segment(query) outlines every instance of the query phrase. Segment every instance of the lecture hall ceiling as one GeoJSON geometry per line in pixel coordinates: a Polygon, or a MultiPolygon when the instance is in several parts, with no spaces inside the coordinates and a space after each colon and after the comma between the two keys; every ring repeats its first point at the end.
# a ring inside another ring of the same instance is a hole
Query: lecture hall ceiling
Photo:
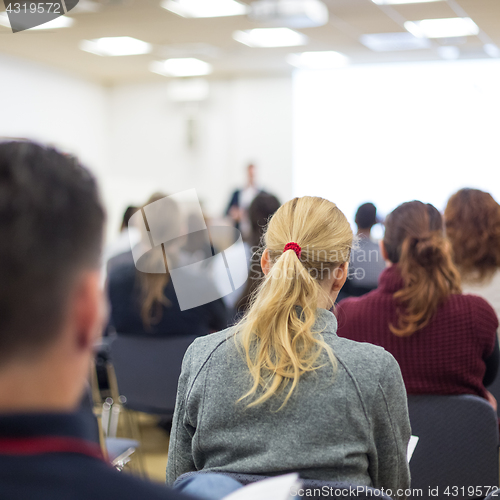
{"type": "Polygon", "coordinates": [[[293,69],[286,61],[287,54],[305,51],[335,50],[348,56],[352,64],[440,60],[440,46],[453,45],[459,49],[461,59],[490,58],[484,51],[484,44],[500,45],[500,0],[450,0],[416,4],[390,5],[377,5],[370,0],[324,0],[329,10],[329,22],[324,26],[297,30],[308,36],[309,43],[304,47],[251,48],[232,39],[233,31],[265,26],[251,21],[245,16],[210,18],[183,18],[160,7],[160,0],[95,0],[81,0],[81,5],[89,7],[88,11],[70,12],[75,21],[73,27],[55,30],[26,31],[14,34],[6,27],[0,26],[0,54],[17,56],[58,68],[100,83],[110,85],[128,82],[161,81],[166,78],[148,70],[151,61],[177,57],[196,57],[210,63],[214,69],[211,78],[222,78],[289,74],[293,69]],[[428,48],[415,50],[374,52],[359,42],[362,34],[405,32],[404,21],[457,17],[471,17],[481,30],[477,35],[454,39],[432,39],[428,48]],[[104,57],[82,51],[79,47],[81,40],[115,36],[130,36],[152,44],[152,52],[144,55],[113,57],[104,57]]]}

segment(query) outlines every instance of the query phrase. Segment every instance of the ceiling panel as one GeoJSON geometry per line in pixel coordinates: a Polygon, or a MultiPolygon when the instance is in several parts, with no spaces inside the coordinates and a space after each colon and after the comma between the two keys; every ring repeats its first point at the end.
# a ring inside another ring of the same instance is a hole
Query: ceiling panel
{"type": "MultiPolygon", "coordinates": [[[[14,55],[56,67],[107,85],[139,81],[161,81],[166,78],[150,72],[148,68],[151,61],[172,57],[189,56],[198,57],[212,64],[215,69],[211,78],[287,74],[293,70],[286,62],[286,55],[304,50],[337,50],[349,56],[353,64],[431,60],[440,59],[436,49],[439,45],[460,42],[461,57],[469,58],[488,57],[483,50],[484,43],[500,43],[500,0],[453,0],[394,6],[378,6],[369,0],[324,0],[330,10],[330,21],[324,26],[299,30],[309,37],[308,46],[266,49],[249,48],[233,40],[232,33],[236,30],[267,26],[250,21],[244,16],[204,19],[186,19],[162,9],[159,0],[114,0],[105,6],[105,0],[101,0],[102,6],[98,12],[70,14],[76,21],[72,28],[49,31],[27,31],[15,34],[0,25],[0,53],[14,55]],[[468,37],[462,40],[434,40],[431,49],[400,52],[375,53],[358,42],[361,34],[403,32],[403,21],[430,18],[452,17],[457,14],[470,16],[483,31],[476,37],[468,37]],[[147,55],[106,58],[81,51],[78,46],[81,40],[110,36],[126,36],[134,37],[153,44],[153,52],[147,55]]],[[[83,5],[90,0],[80,0],[83,5]]]]}
{"type": "Polygon", "coordinates": [[[416,21],[414,20],[447,18],[456,16],[456,14],[448,3],[443,1],[436,2],[393,6],[392,8],[407,20],[416,21]]]}

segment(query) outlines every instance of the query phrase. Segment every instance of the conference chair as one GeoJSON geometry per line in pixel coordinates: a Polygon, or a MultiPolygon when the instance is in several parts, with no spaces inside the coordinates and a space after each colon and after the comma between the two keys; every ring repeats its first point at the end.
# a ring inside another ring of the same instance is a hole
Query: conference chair
{"type": "MultiPolygon", "coordinates": [[[[89,421],[89,426],[93,427],[94,440],[100,444],[103,454],[114,468],[121,471],[130,460],[131,456],[139,446],[139,442],[135,440],[113,436],[109,436],[109,426],[112,401],[109,397],[103,403],[100,395],[97,378],[97,373],[95,363],[92,363],[90,382],[82,399],[79,410],[89,421]]],[[[143,467],[142,463],[138,473],[143,473],[143,467]]]]}
{"type": "MultiPolygon", "coordinates": [[[[195,340],[196,336],[168,337],[154,337],[117,334],[109,344],[110,360],[108,364],[108,376],[112,397],[112,405],[109,424],[111,437],[115,437],[119,415],[123,414],[127,430],[132,439],[138,442],[142,441],[138,419],[138,412],[158,415],[169,418],[174,414],[178,380],[180,375],[183,357],[190,344],[195,340]]],[[[141,447],[138,447],[137,452],[143,474],[145,474],[144,463],[141,447]]]]}
{"type": "MultiPolygon", "coordinates": [[[[498,373],[495,379],[492,384],[486,387],[488,391],[490,391],[500,405],[500,373],[498,373]]],[[[500,419],[500,407],[497,407],[497,414],[500,419]]]]}
{"type": "Polygon", "coordinates": [[[419,440],[410,462],[412,489],[422,489],[422,494],[418,498],[447,499],[469,499],[483,497],[488,494],[486,487],[499,487],[499,432],[497,415],[493,408],[485,399],[471,395],[442,396],[438,395],[413,395],[408,397],[408,403],[412,434],[418,436],[419,440]]]}
{"type": "Polygon", "coordinates": [[[114,372],[110,381],[112,388],[113,399],[122,397],[124,405],[129,409],[141,412],[169,416],[173,415],[177,391],[177,385],[181,370],[182,360],[189,345],[195,340],[196,336],[178,337],[156,337],[125,335],[118,334],[110,345],[111,366],[114,372]]]}

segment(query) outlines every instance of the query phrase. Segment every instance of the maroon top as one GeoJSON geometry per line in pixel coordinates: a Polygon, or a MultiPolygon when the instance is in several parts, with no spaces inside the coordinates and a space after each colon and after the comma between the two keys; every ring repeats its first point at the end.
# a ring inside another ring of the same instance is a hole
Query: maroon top
{"type": "Polygon", "coordinates": [[[343,299],[339,304],[336,314],[338,321],[338,335],[352,340],[371,343],[382,347],[392,354],[399,363],[408,394],[473,394],[486,398],[486,392],[483,383],[486,367],[484,360],[492,354],[494,346],[498,320],[493,308],[483,299],[477,296],[453,294],[442,304],[428,324],[408,337],[398,337],[390,331],[389,324],[397,325],[398,318],[393,294],[404,286],[398,266],[394,265],[383,271],[379,278],[379,285],[377,289],[361,297],[343,299]]]}

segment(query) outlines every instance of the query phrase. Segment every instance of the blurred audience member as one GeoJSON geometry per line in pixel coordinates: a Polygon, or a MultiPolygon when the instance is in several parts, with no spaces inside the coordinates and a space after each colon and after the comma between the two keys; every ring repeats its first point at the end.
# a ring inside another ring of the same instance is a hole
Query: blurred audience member
{"type": "Polygon", "coordinates": [[[235,306],[246,284],[248,277],[248,268],[251,256],[250,247],[247,242],[243,241],[240,231],[233,227],[225,225],[210,227],[210,233],[219,244],[218,251],[220,252],[210,264],[208,270],[226,306],[228,324],[232,324],[235,313],[235,306]],[[229,275],[232,279],[228,282],[229,275]],[[222,253],[224,258],[220,258],[222,253]]]}
{"type": "Polygon", "coordinates": [[[245,241],[247,240],[250,234],[250,224],[248,216],[248,209],[253,200],[262,190],[257,186],[256,179],[256,168],[253,164],[249,164],[247,168],[247,182],[244,188],[236,190],[232,195],[226,213],[233,221],[236,228],[238,228],[241,232],[245,241]]]}
{"type": "Polygon", "coordinates": [[[83,395],[95,344],[100,337],[105,311],[100,275],[104,214],[94,178],[74,159],[52,149],[26,142],[0,143],[0,334],[0,496],[4,499],[28,500],[82,499],[105,500],[119,499],[180,500],[189,498],[162,486],[141,481],[131,475],[119,473],[104,460],[100,446],[93,441],[95,420],[92,415],[76,412],[83,395]]]}
{"type": "MultiPolygon", "coordinates": [[[[124,334],[136,334],[164,336],[196,335],[201,336],[225,327],[227,322],[225,305],[221,299],[196,307],[182,311],[180,307],[168,267],[167,262],[177,268],[181,260],[180,249],[185,243],[185,238],[169,238],[170,234],[180,234],[181,214],[178,206],[172,198],[159,193],[152,196],[147,202],[149,222],[154,218],[162,224],[155,224],[155,238],[166,243],[157,246],[140,256],[140,268],[149,272],[138,271],[134,262],[128,262],[112,269],[108,277],[108,290],[111,307],[111,323],[117,333],[124,334]],[[154,204],[161,199],[163,205],[154,204]]],[[[206,276],[192,276],[193,286],[202,287],[209,287],[213,286],[206,276]]],[[[143,225],[143,233],[140,245],[150,249],[149,228],[143,225]]]]}
{"type": "Polygon", "coordinates": [[[365,203],[358,208],[355,218],[355,222],[358,228],[357,234],[358,238],[358,244],[353,248],[349,268],[349,276],[344,287],[339,294],[339,301],[348,296],[360,296],[369,292],[377,287],[380,274],[385,268],[385,262],[381,253],[379,244],[375,242],[371,239],[371,230],[374,225],[381,222],[377,217],[377,208],[371,203],[365,203]]]}
{"type": "Polygon", "coordinates": [[[182,257],[182,265],[187,265],[205,260],[215,255],[216,251],[211,241],[206,241],[205,235],[205,231],[195,230],[192,230],[198,227],[198,216],[194,214],[189,214],[187,220],[188,233],[186,237],[186,243],[182,248],[180,254],[182,257]]]}
{"type": "Polygon", "coordinates": [[[120,229],[120,233],[117,239],[107,246],[104,253],[104,260],[107,272],[113,267],[119,264],[125,260],[130,260],[131,256],[131,248],[140,242],[140,233],[138,229],[128,225],[130,218],[138,209],[138,207],[132,206],[128,206],[124,213],[120,229]],[[123,254],[127,254],[124,258],[123,254]]]}
{"type": "Polygon", "coordinates": [[[434,206],[415,201],[399,205],[386,219],[382,251],[390,266],[380,275],[379,287],[369,294],[358,298],[348,298],[340,302],[337,312],[340,336],[362,342],[368,342],[384,347],[399,362],[408,394],[472,394],[495,401],[484,387],[494,380],[498,367],[498,340],[496,334],[498,320],[491,306],[481,297],[461,294],[460,275],[452,261],[450,246],[444,235],[442,217],[434,206]]]}
{"type": "Polygon", "coordinates": [[[266,193],[260,193],[254,199],[249,208],[248,213],[250,222],[251,232],[248,241],[250,248],[251,256],[247,283],[236,305],[236,317],[243,315],[249,307],[252,295],[264,277],[260,262],[262,250],[262,238],[266,227],[270,219],[281,205],[278,199],[273,195],[266,193]]]}
{"type": "Polygon", "coordinates": [[[186,352],[179,383],[167,465],[167,483],[173,483],[179,475],[195,470],[272,475],[296,470],[305,479],[330,480],[393,490],[394,498],[405,496],[397,492],[409,488],[410,480],[406,451],[410,434],[406,394],[399,366],[391,355],[379,347],[349,341],[336,336],[337,322],[330,310],[347,276],[353,234],[348,221],[335,204],[319,197],[304,197],[291,200],[278,209],[267,226],[262,263],[265,279],[245,318],[233,328],[195,340],[186,352]]]}
{"type": "Polygon", "coordinates": [[[500,318],[500,206],[490,194],[476,189],[461,189],[449,199],[445,212],[446,233],[452,245],[455,262],[461,274],[463,292],[483,296],[492,306],[500,318]]]}

